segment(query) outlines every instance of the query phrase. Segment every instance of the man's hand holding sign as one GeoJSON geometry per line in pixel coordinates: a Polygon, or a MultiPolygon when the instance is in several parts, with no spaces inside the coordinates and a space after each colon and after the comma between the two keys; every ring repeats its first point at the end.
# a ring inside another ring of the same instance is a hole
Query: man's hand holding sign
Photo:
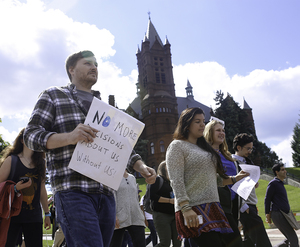
{"type": "MultiPolygon", "coordinates": [[[[94,98],[85,121],[84,125],[80,125],[73,131],[73,135],[69,135],[78,142],[72,157],[69,167],[70,168],[105,185],[117,190],[121,180],[130,155],[133,148],[144,127],[144,124],[125,113],[95,98],[94,98]]],[[[153,169],[146,166],[142,161],[138,160],[133,168],[143,175],[148,183],[153,183],[155,180],[155,173],[153,169]]]]}

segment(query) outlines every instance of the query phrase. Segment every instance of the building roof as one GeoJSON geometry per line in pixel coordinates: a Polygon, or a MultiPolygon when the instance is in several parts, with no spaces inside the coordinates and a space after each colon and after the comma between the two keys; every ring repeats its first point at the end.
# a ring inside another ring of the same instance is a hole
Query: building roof
{"type": "Polygon", "coordinates": [[[162,47],[163,47],[163,44],[153,24],[152,23],[150,18],[149,18],[147,31],[145,37],[146,39],[150,41],[150,50],[151,48],[155,42],[157,40],[162,47]]]}
{"type": "MultiPolygon", "coordinates": [[[[205,115],[205,121],[208,122],[210,118],[210,107],[207,106],[197,101],[190,97],[177,97],[178,111],[179,116],[183,110],[190,107],[198,107],[202,109],[204,111],[205,115]]],[[[137,97],[131,102],[130,106],[139,117],[140,118],[142,117],[141,106],[141,101],[139,97],[137,97]]],[[[170,95],[164,94],[165,96],[169,96],[170,95]]]]}
{"type": "Polygon", "coordinates": [[[141,102],[140,97],[136,97],[130,104],[130,106],[137,115],[138,113],[139,118],[143,117],[142,116],[141,107],[141,102]]]}
{"type": "Polygon", "coordinates": [[[197,101],[190,97],[177,97],[178,111],[179,116],[184,109],[192,107],[197,107],[201,108],[204,112],[205,116],[205,122],[208,122],[210,119],[210,112],[211,108],[197,101]]]}
{"type": "MultiPolygon", "coordinates": [[[[210,116],[211,108],[199,102],[194,99],[193,94],[192,87],[188,79],[187,82],[187,88],[186,86],[187,93],[187,97],[177,97],[176,96],[177,100],[178,115],[180,115],[183,110],[187,108],[193,107],[197,107],[201,108],[204,112],[205,116],[205,122],[209,122],[211,115],[210,116]]],[[[140,118],[142,117],[141,104],[141,100],[139,96],[138,96],[131,102],[130,106],[139,117],[140,118]]],[[[160,90],[156,92],[154,96],[168,97],[172,97],[168,92],[161,90],[160,90]]],[[[149,96],[149,94],[146,94],[143,100],[147,99],[149,96]]]]}
{"type": "Polygon", "coordinates": [[[250,107],[246,101],[245,99],[244,99],[242,107],[242,109],[253,109],[251,108],[250,107]]]}
{"type": "Polygon", "coordinates": [[[170,45],[169,41],[166,35],[165,44],[166,45],[170,45]]]}

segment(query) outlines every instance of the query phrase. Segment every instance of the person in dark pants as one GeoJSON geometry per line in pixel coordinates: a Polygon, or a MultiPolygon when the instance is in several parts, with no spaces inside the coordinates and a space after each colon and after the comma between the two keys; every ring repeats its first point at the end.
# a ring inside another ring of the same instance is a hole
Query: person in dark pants
{"type": "MultiPolygon", "coordinates": [[[[227,234],[223,234],[222,237],[226,247],[242,247],[242,238],[238,226],[238,210],[241,199],[233,190],[231,190],[232,185],[228,185],[226,186],[218,187],[218,192],[220,200],[220,203],[224,211],[230,225],[234,233],[227,234]]],[[[231,176],[236,176],[238,172],[238,169],[228,149],[225,137],[225,125],[224,121],[216,118],[212,118],[209,123],[205,126],[204,135],[206,140],[214,149],[220,156],[223,167],[226,172],[226,175],[231,176]]]]}
{"type": "Polygon", "coordinates": [[[130,247],[133,247],[133,244],[129,233],[127,230],[124,232],[122,246],[120,247],[128,247],[126,246],[130,247]]]}
{"type": "Polygon", "coordinates": [[[279,163],[280,164],[276,164],[272,167],[273,173],[274,171],[275,178],[269,182],[266,192],[265,201],[265,209],[266,219],[269,224],[273,221],[276,226],[286,238],[282,243],[277,246],[282,246],[299,247],[299,241],[294,229],[287,220],[284,215],[290,213],[290,207],[283,181],[286,177],[286,170],[283,164],[279,163]]]}
{"type": "Polygon", "coordinates": [[[0,161],[0,183],[5,181],[10,180],[16,183],[14,189],[17,196],[22,191],[22,207],[20,213],[17,215],[12,217],[10,223],[7,235],[6,247],[16,247],[18,238],[23,234],[26,246],[42,247],[43,227],[43,217],[42,208],[45,213],[44,226],[47,230],[51,228],[50,215],[51,217],[47,201],[47,193],[45,185],[46,177],[46,170],[44,158],[44,153],[40,152],[34,152],[25,145],[23,140],[24,132],[24,127],[19,133],[12,146],[8,146],[3,152],[0,161]]]}
{"type": "MultiPolygon", "coordinates": [[[[66,71],[70,80],[68,85],[60,87],[54,86],[47,89],[40,94],[24,133],[24,143],[32,150],[46,152],[47,166],[50,178],[52,191],[55,195],[57,219],[61,226],[68,246],[89,246],[108,247],[114,231],[116,211],[115,210],[115,200],[113,194],[113,189],[73,170],[68,167],[77,143],[80,142],[92,143],[96,137],[98,130],[84,123],[94,97],[100,99],[100,92],[92,89],[98,78],[98,64],[93,52],[85,50],[75,53],[68,57],[66,63],[66,71]]],[[[155,170],[145,165],[139,155],[132,151],[128,163],[127,168],[131,171],[135,170],[145,177],[147,183],[154,183],[156,176],[155,170]]]]}
{"type": "Polygon", "coordinates": [[[133,175],[129,174],[125,171],[120,185],[117,191],[115,191],[116,205],[116,220],[114,233],[109,246],[112,247],[121,247],[123,241],[124,234],[127,230],[132,240],[133,247],[145,247],[145,226],[144,215],[139,205],[138,194],[138,190],[136,184],[136,180],[133,175]]]}
{"type": "MultiPolygon", "coordinates": [[[[241,214],[240,216],[240,220],[243,226],[244,238],[244,244],[248,246],[263,247],[272,247],[271,243],[269,239],[262,220],[258,213],[256,205],[258,200],[254,189],[258,187],[258,182],[251,192],[245,204],[240,209],[241,214]]],[[[235,135],[233,142],[233,147],[236,153],[231,156],[237,161],[238,164],[247,164],[254,165],[252,161],[248,157],[251,153],[253,149],[253,143],[254,139],[253,136],[245,133],[235,135]]]]}
{"type": "Polygon", "coordinates": [[[153,202],[153,219],[156,230],[160,240],[160,243],[156,246],[165,247],[169,247],[171,243],[175,247],[181,247],[181,242],[178,238],[178,233],[176,227],[175,215],[174,202],[174,197],[167,170],[165,161],[162,161],[159,166],[157,172],[160,177],[157,177],[156,182],[150,186],[150,193],[151,205],[153,202]],[[159,188],[160,179],[164,180],[161,188],[159,188]]]}
{"type": "Polygon", "coordinates": [[[143,202],[144,200],[144,196],[143,196],[140,201],[140,206],[142,210],[144,213],[146,221],[145,223],[148,228],[149,228],[150,232],[146,239],[146,247],[152,240],[152,244],[153,246],[157,245],[157,235],[153,220],[153,218],[152,214],[149,213],[144,210],[143,202]]]}

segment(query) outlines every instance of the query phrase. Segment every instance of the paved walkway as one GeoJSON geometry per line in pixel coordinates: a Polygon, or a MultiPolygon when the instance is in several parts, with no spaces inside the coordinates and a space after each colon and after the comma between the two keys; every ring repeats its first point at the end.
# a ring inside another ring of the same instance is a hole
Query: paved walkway
{"type": "MultiPolygon", "coordinates": [[[[276,228],[272,229],[266,229],[267,232],[270,240],[272,244],[272,246],[274,246],[282,242],[285,238],[280,231],[276,228]]],[[[49,239],[47,240],[52,240],[51,235],[49,234],[45,235],[44,236],[44,240],[49,239]]],[[[299,239],[300,239],[300,230],[298,230],[296,231],[299,239]]],[[[146,246],[149,247],[153,247],[152,243],[146,246]]],[[[147,232],[146,234],[148,234],[147,232]]]]}
{"type": "MultiPolygon", "coordinates": [[[[267,229],[267,232],[270,240],[272,244],[272,246],[276,246],[274,245],[281,243],[285,238],[283,234],[276,228],[272,229],[267,229]]],[[[296,232],[297,234],[299,240],[300,238],[300,230],[297,230],[296,232]]]]}

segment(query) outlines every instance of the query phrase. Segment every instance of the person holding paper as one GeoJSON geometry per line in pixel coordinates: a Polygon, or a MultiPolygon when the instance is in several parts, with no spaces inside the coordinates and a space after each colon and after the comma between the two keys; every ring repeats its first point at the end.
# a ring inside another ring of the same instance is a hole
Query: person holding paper
{"type": "Polygon", "coordinates": [[[173,190],[175,197],[175,215],[177,230],[181,238],[193,238],[194,242],[199,246],[214,247],[223,246],[221,234],[225,234],[232,233],[232,230],[220,204],[219,199],[217,186],[224,186],[240,180],[249,174],[242,171],[235,176],[230,177],[226,175],[222,165],[221,159],[217,152],[207,143],[203,136],[205,125],[205,118],[203,110],[199,108],[188,108],[181,112],[174,134],[174,139],[168,147],[166,156],[167,168],[173,190]]]}
{"type": "MultiPolygon", "coordinates": [[[[240,220],[243,226],[244,237],[244,241],[248,243],[253,246],[260,247],[270,247],[272,246],[266,231],[262,220],[258,213],[256,205],[258,200],[254,189],[258,187],[258,182],[253,188],[245,204],[241,207],[240,212],[240,220]]],[[[233,149],[235,150],[235,154],[232,154],[232,158],[236,160],[238,164],[247,164],[254,165],[252,161],[248,157],[251,153],[253,149],[253,143],[254,139],[253,136],[246,133],[242,133],[235,136],[233,142],[233,149]]]]}
{"type": "Polygon", "coordinates": [[[299,241],[296,233],[293,227],[286,218],[290,214],[292,221],[296,222],[296,221],[290,208],[286,190],[283,181],[286,177],[286,170],[283,164],[279,163],[280,164],[275,164],[272,168],[275,178],[269,182],[266,192],[265,201],[265,208],[266,220],[270,225],[273,221],[276,226],[287,239],[281,243],[283,245],[281,246],[299,247],[299,241]]]}
{"type": "MultiPolygon", "coordinates": [[[[68,57],[66,64],[66,70],[70,80],[68,85],[60,87],[51,87],[42,92],[35,106],[24,134],[24,142],[32,150],[46,152],[47,166],[53,193],[55,194],[55,198],[58,221],[61,225],[68,246],[109,246],[110,241],[113,233],[115,222],[115,201],[112,189],[100,183],[74,171],[68,167],[70,161],[77,143],[80,142],[92,143],[97,134],[98,130],[87,125],[83,124],[87,115],[89,108],[94,97],[100,98],[100,92],[92,90],[93,85],[97,82],[98,74],[97,61],[94,55],[91,51],[81,51],[68,57]]],[[[128,169],[134,169],[142,174],[148,183],[154,183],[156,178],[156,174],[154,170],[143,163],[140,156],[133,151],[128,162],[128,169]]]]}
{"type": "MultiPolygon", "coordinates": [[[[222,236],[226,246],[231,247],[241,247],[243,243],[238,226],[239,210],[242,200],[235,192],[231,189],[232,185],[228,185],[226,186],[218,187],[218,191],[220,199],[220,203],[224,211],[230,225],[234,233],[227,234],[223,234],[222,236]]],[[[224,129],[225,125],[224,121],[212,117],[209,123],[205,126],[204,135],[206,140],[221,157],[222,164],[227,176],[236,176],[238,172],[238,168],[233,159],[230,152],[229,153],[225,137],[225,131],[224,129]]]]}

